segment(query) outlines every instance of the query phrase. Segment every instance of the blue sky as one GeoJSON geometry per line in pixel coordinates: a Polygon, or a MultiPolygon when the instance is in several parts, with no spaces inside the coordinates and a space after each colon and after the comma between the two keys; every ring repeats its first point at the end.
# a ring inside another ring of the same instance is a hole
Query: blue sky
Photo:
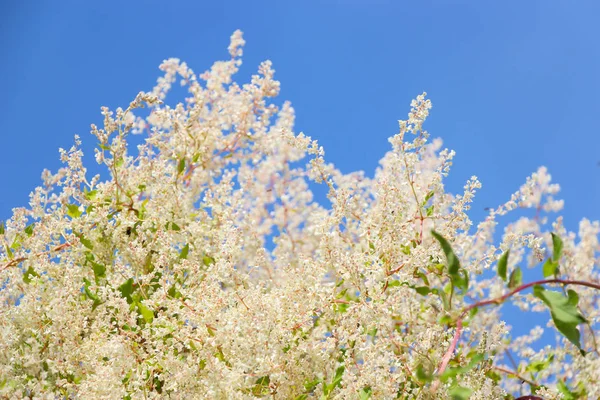
{"type": "Polygon", "coordinates": [[[90,123],[101,124],[100,106],[126,106],[140,90],[150,90],[157,78],[161,61],[172,56],[183,59],[198,73],[208,68],[214,61],[227,58],[228,38],[235,29],[243,29],[247,43],[239,79],[244,82],[264,59],[271,59],[282,86],[280,99],[291,100],[297,112],[297,129],[316,139],[325,147],[327,160],[335,163],[342,171],[365,170],[370,176],[389,145],[386,139],[398,131],[397,119],[405,119],[411,99],[426,90],[434,108],[425,128],[458,153],[446,187],[457,193],[472,174],[484,183],[472,210],[475,222],[484,215],[483,209],[504,202],[540,164],[547,166],[555,181],[561,184],[566,226],[575,231],[580,218],[600,219],[600,48],[599,1],[387,1],[383,0],[261,1],[53,1],[25,2],[6,0],[0,6],[1,89],[0,104],[0,170],[2,174],[0,220],[10,217],[12,207],[26,205],[30,191],[40,183],[41,170],[59,168],[58,147],[70,148],[75,133],[82,137],[87,166],[95,173],[97,168],[93,158],[94,138],[88,133],[90,123]]]}

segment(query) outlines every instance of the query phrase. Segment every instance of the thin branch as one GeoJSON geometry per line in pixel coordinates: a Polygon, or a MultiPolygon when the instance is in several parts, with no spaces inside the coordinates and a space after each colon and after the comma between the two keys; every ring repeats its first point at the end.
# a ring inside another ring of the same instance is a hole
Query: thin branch
{"type": "MultiPolygon", "coordinates": [[[[565,285],[575,285],[589,287],[600,290],[600,284],[585,281],[558,279],[544,279],[524,284],[499,297],[493,299],[481,301],[473,304],[463,309],[458,319],[455,333],[451,344],[444,356],[437,371],[437,375],[441,375],[445,370],[456,349],[458,341],[462,332],[462,322],[464,318],[472,309],[489,305],[497,305],[501,304],[513,295],[536,285],[553,284],[553,283],[565,285]]],[[[438,378],[432,385],[432,393],[435,393],[440,384],[440,380],[438,378]]],[[[521,399],[536,399],[536,397],[526,396],[521,399]]]]}
{"type": "Polygon", "coordinates": [[[8,268],[12,266],[14,266],[33,257],[37,257],[54,252],[60,251],[71,246],[71,245],[72,244],[67,242],[57,246],[50,250],[45,251],[37,253],[31,257],[21,257],[13,259],[0,268],[0,272],[1,272],[8,268]]]}
{"type": "Polygon", "coordinates": [[[502,367],[494,366],[493,369],[497,370],[497,371],[505,373],[509,375],[512,375],[518,379],[529,384],[531,386],[539,386],[538,384],[532,381],[525,378],[515,371],[512,371],[508,369],[506,369],[502,367]]]}

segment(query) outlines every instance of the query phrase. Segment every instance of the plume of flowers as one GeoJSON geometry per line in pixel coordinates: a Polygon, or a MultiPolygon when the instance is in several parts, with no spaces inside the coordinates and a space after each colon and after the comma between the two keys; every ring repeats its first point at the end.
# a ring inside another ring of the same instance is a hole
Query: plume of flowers
{"type": "Polygon", "coordinates": [[[599,318],[599,223],[583,220],[577,233],[566,232],[560,217],[551,217],[563,207],[546,169],[540,167],[508,201],[489,211],[488,217],[474,228],[467,212],[480,184],[475,176],[466,182],[463,194],[449,194],[443,185],[455,155],[422,128],[432,106],[425,93],[417,97],[372,178],[360,172],[344,174],[325,160],[324,151],[315,140],[294,131],[294,110],[288,102],[279,107],[272,103],[280,88],[270,61],[263,62],[249,83],[240,86],[232,78],[240,66],[244,39],[238,30],[231,36],[230,59],[218,62],[199,76],[178,59],[165,60],[160,67],[164,74],[150,92],[140,92],[125,110],[102,107],[103,127],[90,126],[98,142],[94,160],[106,167],[110,179],[88,176],[77,136],[73,148],[59,151],[65,166],[56,173],[43,172],[43,184],[31,193],[29,207],[18,208],[0,228],[0,395],[4,398],[88,398],[127,399],[176,398],[239,399],[261,398],[288,399],[412,399],[597,398],[600,394],[600,361],[597,340],[599,318]],[[528,336],[512,337],[499,305],[512,302],[525,312],[542,312],[549,317],[547,327],[534,327],[528,336]],[[518,208],[531,210],[528,217],[505,221],[499,244],[493,239],[498,220],[518,208]],[[183,102],[168,106],[168,91],[179,81],[188,91],[183,102]],[[522,283],[521,264],[538,268],[544,279],[522,283]],[[534,346],[546,329],[556,335],[556,346],[534,346]],[[326,184],[330,206],[316,200],[312,190],[326,184]],[[128,146],[132,133],[145,137],[136,150],[128,146]]]}

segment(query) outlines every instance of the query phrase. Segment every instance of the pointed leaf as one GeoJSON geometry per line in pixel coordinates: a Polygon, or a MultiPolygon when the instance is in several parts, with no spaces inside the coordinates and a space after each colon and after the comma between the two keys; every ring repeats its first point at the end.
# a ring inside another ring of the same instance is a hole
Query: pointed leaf
{"type": "Polygon", "coordinates": [[[182,297],[181,291],[180,293],[175,286],[176,285],[172,285],[168,290],[168,292],[167,292],[169,296],[177,299],[181,297],[182,297]]]}
{"type": "Polygon", "coordinates": [[[470,395],[472,394],[473,390],[466,387],[456,386],[452,388],[451,388],[449,392],[450,395],[453,400],[465,400],[469,399],[470,395]]]}
{"type": "Polygon", "coordinates": [[[152,323],[154,316],[154,312],[149,308],[142,303],[137,301],[136,305],[140,314],[144,320],[148,323],[152,323]]]}
{"type": "Polygon", "coordinates": [[[130,278],[121,285],[118,288],[121,293],[123,297],[127,299],[128,303],[132,303],[132,298],[131,296],[133,292],[133,278],[130,278]]]}
{"type": "Polygon", "coordinates": [[[551,232],[553,244],[553,258],[552,256],[553,261],[558,263],[562,255],[563,245],[561,238],[557,235],[551,232]]]}
{"type": "Polygon", "coordinates": [[[558,262],[554,261],[550,258],[548,258],[544,264],[543,267],[543,276],[546,278],[552,276],[554,276],[557,272],[558,266],[559,266],[558,262]]]}
{"type": "Polygon", "coordinates": [[[203,264],[208,267],[209,266],[213,264],[214,264],[215,260],[214,258],[208,255],[204,255],[203,258],[203,264]]]}
{"type": "Polygon", "coordinates": [[[359,399],[362,400],[368,400],[370,399],[372,395],[372,391],[371,387],[367,387],[369,386],[362,388],[359,392],[359,399]]]}
{"type": "Polygon", "coordinates": [[[421,295],[423,296],[427,296],[431,291],[431,290],[429,287],[425,286],[421,286],[419,287],[415,287],[415,291],[421,295]]]}
{"type": "Polygon", "coordinates": [[[185,159],[183,158],[181,159],[180,159],[177,167],[178,175],[182,173],[184,171],[185,167],[185,159]]]}
{"type": "Polygon", "coordinates": [[[90,260],[89,262],[91,263],[94,273],[94,275],[97,281],[101,279],[106,278],[106,266],[103,265],[90,260]]]}
{"type": "Polygon", "coordinates": [[[84,292],[87,298],[93,300],[92,310],[95,310],[102,302],[97,294],[93,292],[88,288],[91,284],[91,282],[85,278],[83,279],[84,283],[84,292]]]}
{"type": "Polygon", "coordinates": [[[164,227],[168,230],[180,231],[181,229],[176,223],[172,222],[167,222],[166,226],[164,227]]]}
{"type": "Polygon", "coordinates": [[[437,241],[439,242],[442,249],[447,259],[448,271],[450,275],[457,275],[460,268],[460,263],[458,259],[453,251],[451,246],[447,240],[437,232],[432,230],[432,234],[437,241]]]}
{"type": "Polygon", "coordinates": [[[39,277],[40,275],[34,270],[32,266],[29,266],[29,267],[23,276],[23,281],[27,284],[31,283],[32,277],[39,277]]]}
{"type": "Polygon", "coordinates": [[[580,333],[577,327],[580,324],[586,322],[585,318],[581,315],[577,307],[578,297],[577,293],[571,290],[568,293],[568,297],[565,297],[562,293],[554,291],[549,291],[537,284],[533,289],[534,295],[543,301],[550,309],[551,315],[555,325],[560,332],[570,341],[579,348],[581,349],[580,338],[580,333]]]}
{"type": "Polygon", "coordinates": [[[514,289],[522,284],[522,272],[520,268],[521,267],[516,267],[512,272],[510,276],[508,286],[510,289],[514,289]]]}
{"type": "Polygon", "coordinates": [[[328,396],[335,388],[341,384],[342,377],[345,370],[345,366],[341,366],[337,368],[335,375],[332,382],[330,384],[324,385],[323,389],[325,397],[326,396],[328,396]]]}
{"type": "Polygon", "coordinates": [[[500,258],[497,265],[497,271],[498,275],[502,280],[506,282],[507,278],[507,266],[508,258],[511,250],[507,250],[500,258]]]}
{"type": "Polygon", "coordinates": [[[93,250],[94,247],[91,241],[86,238],[85,237],[83,234],[77,232],[73,232],[73,233],[85,247],[91,250],[93,250]]]}
{"type": "Polygon", "coordinates": [[[561,380],[559,380],[557,384],[557,388],[562,395],[562,399],[565,400],[575,400],[579,397],[576,394],[569,390],[568,386],[561,380]]]}
{"type": "Polygon", "coordinates": [[[34,224],[29,224],[31,225],[26,226],[25,230],[24,230],[27,235],[27,236],[31,237],[33,234],[33,230],[34,224]]]}
{"type": "Polygon", "coordinates": [[[95,199],[95,198],[97,194],[97,190],[93,190],[89,191],[86,190],[84,193],[84,195],[87,200],[91,200],[95,199]]]}
{"type": "Polygon", "coordinates": [[[189,251],[189,244],[186,244],[182,249],[179,256],[180,259],[187,259],[187,258],[189,251]]]}
{"type": "Polygon", "coordinates": [[[447,382],[450,378],[454,378],[459,375],[467,372],[472,369],[485,358],[484,354],[478,353],[472,357],[470,361],[466,366],[452,367],[447,368],[441,375],[439,379],[443,382],[447,382]]]}
{"type": "Polygon", "coordinates": [[[417,368],[416,372],[416,376],[419,381],[424,383],[429,382],[433,380],[433,376],[421,363],[417,368]]]}
{"type": "Polygon", "coordinates": [[[74,204],[67,204],[67,215],[74,219],[80,217],[82,213],[79,209],[79,206],[78,206],[74,204]]]}
{"type": "Polygon", "coordinates": [[[431,192],[428,192],[423,201],[423,204],[426,204],[429,200],[430,199],[434,196],[434,192],[433,191],[429,191],[431,192]]]}

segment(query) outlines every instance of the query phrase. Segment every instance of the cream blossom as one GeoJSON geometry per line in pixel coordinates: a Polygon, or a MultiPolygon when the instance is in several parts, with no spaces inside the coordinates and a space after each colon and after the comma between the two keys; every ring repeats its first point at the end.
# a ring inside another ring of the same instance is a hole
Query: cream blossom
{"type": "Polygon", "coordinates": [[[240,66],[244,40],[239,30],[231,36],[230,57],[199,75],[178,59],[165,60],[160,67],[164,74],[150,92],[140,92],[125,110],[102,108],[103,126],[90,126],[98,142],[94,159],[109,170],[109,180],[87,174],[78,136],[70,150],[59,150],[64,167],[54,174],[44,171],[43,184],[31,193],[29,207],[17,208],[0,229],[0,391],[2,398],[137,399],[166,398],[249,399],[391,399],[500,399],[531,395],[546,398],[600,397],[599,324],[599,223],[583,219],[577,233],[568,232],[555,214],[563,208],[558,187],[543,166],[510,198],[475,227],[469,217],[469,207],[481,184],[474,175],[459,194],[448,193],[443,185],[455,155],[422,129],[432,106],[425,93],[416,97],[375,174],[343,173],[326,161],[324,150],[310,137],[294,131],[294,110],[287,101],[279,108],[269,101],[281,89],[270,61],[263,62],[248,84],[238,85],[232,78],[240,66]],[[541,312],[549,317],[547,327],[533,327],[529,335],[514,337],[499,305],[510,301],[526,312],[541,312]],[[534,286],[522,281],[519,265],[540,269],[547,278],[534,286]],[[177,81],[189,91],[184,103],[168,104],[168,92],[177,81]],[[316,201],[313,188],[325,184],[331,206],[316,201]],[[556,347],[538,345],[544,331],[556,335],[556,347]],[[128,147],[128,134],[144,134],[145,140],[135,149],[128,147]],[[510,221],[510,210],[532,209],[523,216],[510,221]],[[497,242],[494,236],[499,219],[507,226],[497,242]]]}

